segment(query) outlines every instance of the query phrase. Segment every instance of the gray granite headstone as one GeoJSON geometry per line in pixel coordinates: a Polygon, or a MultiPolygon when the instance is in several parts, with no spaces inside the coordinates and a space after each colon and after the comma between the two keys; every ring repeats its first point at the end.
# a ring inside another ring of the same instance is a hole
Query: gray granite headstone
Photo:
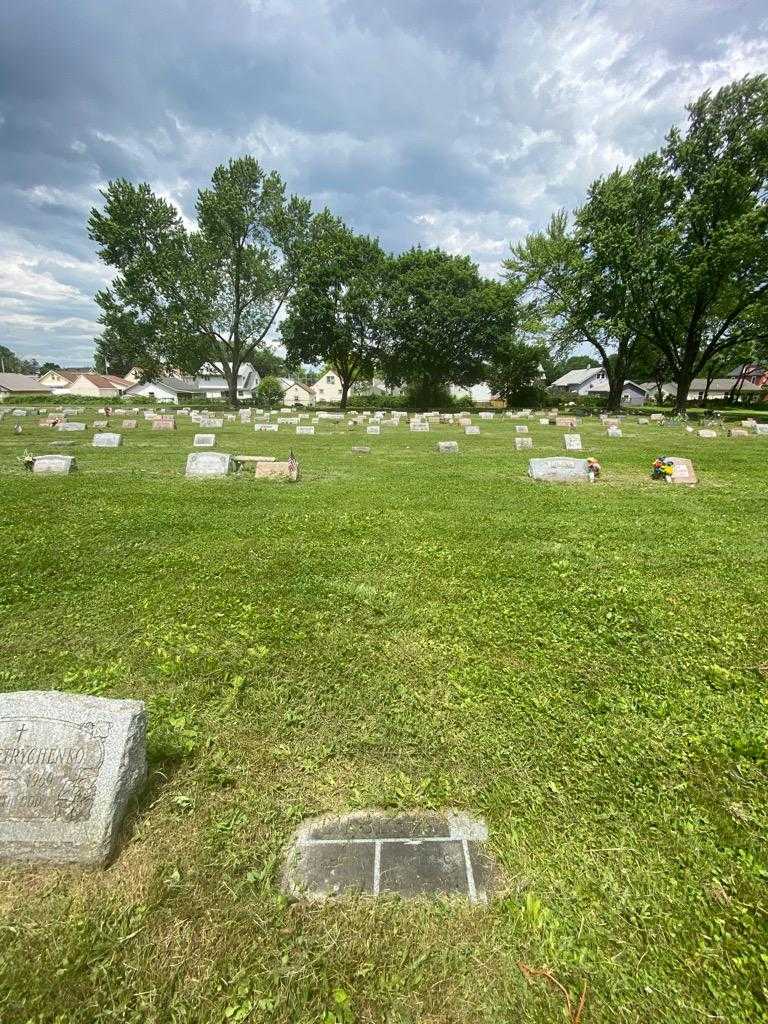
{"type": "Polygon", "coordinates": [[[92,446],[97,447],[104,447],[109,448],[120,447],[122,440],[121,435],[117,433],[103,432],[105,433],[97,433],[93,435],[92,446]]]}
{"type": "Polygon", "coordinates": [[[453,454],[458,453],[459,449],[457,441],[440,441],[437,446],[439,454],[453,454]]]}
{"type": "Polygon", "coordinates": [[[581,451],[582,449],[581,434],[564,434],[564,441],[566,450],[571,451],[581,451]]]}
{"type": "Polygon", "coordinates": [[[264,422],[266,423],[258,423],[254,424],[254,431],[259,432],[277,432],[279,428],[277,423],[273,424],[264,422]]]}
{"type": "Polygon", "coordinates": [[[466,436],[479,435],[481,432],[480,427],[475,425],[469,425],[464,428],[464,432],[466,436]]]}
{"type": "Polygon", "coordinates": [[[229,473],[231,465],[231,458],[229,454],[213,452],[193,452],[188,455],[185,474],[188,477],[220,477],[225,476],[229,473]]]}
{"type": "Polygon", "coordinates": [[[69,422],[62,422],[57,426],[57,430],[64,432],[85,431],[87,425],[83,422],[77,422],[71,421],[69,422]]]}
{"type": "Polygon", "coordinates": [[[36,474],[68,474],[75,466],[75,460],[74,456],[66,455],[53,454],[34,457],[32,471],[36,474]]]}
{"type": "Polygon", "coordinates": [[[529,475],[536,480],[559,482],[584,481],[589,481],[587,465],[587,460],[562,457],[536,458],[529,460],[529,475]]]}
{"type": "Polygon", "coordinates": [[[519,436],[515,438],[515,444],[516,450],[531,449],[533,448],[533,438],[529,436],[519,436]]]}
{"type": "Polygon", "coordinates": [[[380,429],[381,429],[379,425],[368,425],[365,432],[369,435],[380,435],[380,429]]]}
{"type": "Polygon", "coordinates": [[[369,454],[372,449],[368,446],[353,446],[351,450],[353,454],[369,454]]]}
{"type": "Polygon", "coordinates": [[[529,430],[528,426],[524,425],[516,425],[515,430],[517,434],[528,434],[529,430]]]}
{"type": "Polygon", "coordinates": [[[430,426],[428,422],[424,421],[418,421],[412,420],[410,423],[410,432],[429,432],[430,426]]]}
{"type": "Polygon", "coordinates": [[[298,425],[296,428],[296,435],[315,435],[315,427],[311,425],[298,425]]]}
{"type": "Polygon", "coordinates": [[[216,434],[201,434],[195,434],[193,440],[193,446],[199,448],[214,447],[216,440],[216,434]]]}
{"type": "Polygon", "coordinates": [[[53,692],[28,691],[0,695],[0,858],[7,860],[103,865],[109,860],[129,800],[140,792],[146,780],[146,719],[143,702],[128,700],[117,700],[53,692]]]}
{"type": "Polygon", "coordinates": [[[137,421],[134,419],[123,419],[121,425],[123,429],[137,429],[137,421]]]}

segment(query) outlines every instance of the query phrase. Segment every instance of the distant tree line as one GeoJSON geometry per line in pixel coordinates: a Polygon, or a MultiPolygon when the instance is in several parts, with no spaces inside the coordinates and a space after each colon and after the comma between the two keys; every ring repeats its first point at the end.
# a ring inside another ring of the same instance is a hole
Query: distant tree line
{"type": "Polygon", "coordinates": [[[308,200],[288,193],[277,172],[266,172],[251,155],[215,168],[210,187],[198,192],[196,228],[188,230],[175,207],[145,185],[113,180],[103,192],[103,209],[93,209],[87,226],[102,260],[117,272],[109,287],[96,294],[103,331],[97,342],[98,360],[114,370],[136,364],[151,378],[170,365],[194,374],[204,362],[222,363],[233,405],[237,402],[237,370],[247,361],[271,379],[301,364],[332,366],[339,376],[344,407],[353,384],[379,375],[388,385],[407,386],[423,405],[438,404],[450,383],[467,386],[485,381],[511,404],[534,402],[540,395],[542,369],[550,380],[586,346],[605,371],[609,384],[608,409],[618,409],[624,380],[673,380],[677,385],[677,409],[684,412],[690,383],[698,375],[724,371],[729,361],[751,362],[767,358],[768,326],[768,79],[760,74],[704,94],[689,107],[687,131],[671,130],[661,150],[594,182],[573,217],[556,211],[546,229],[511,247],[501,282],[485,279],[469,257],[417,247],[397,255],[385,252],[375,238],[355,233],[327,208],[314,214],[308,200]],[[267,344],[277,335],[286,349],[285,362],[267,344]]]}

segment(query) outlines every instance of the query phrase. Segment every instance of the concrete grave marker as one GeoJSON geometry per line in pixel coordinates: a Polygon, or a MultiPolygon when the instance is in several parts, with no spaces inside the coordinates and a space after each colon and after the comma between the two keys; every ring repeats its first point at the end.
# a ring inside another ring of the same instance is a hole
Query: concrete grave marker
{"type": "Polygon", "coordinates": [[[216,442],[216,434],[199,433],[194,435],[193,442],[193,446],[197,448],[207,448],[214,447],[216,442]]]}
{"type": "Polygon", "coordinates": [[[523,436],[519,437],[515,437],[515,444],[516,450],[531,449],[533,448],[533,438],[529,436],[523,436]]]}
{"type": "Polygon", "coordinates": [[[176,421],[171,417],[156,417],[152,422],[152,430],[176,430],[176,421]]]}
{"type": "Polygon", "coordinates": [[[134,419],[123,419],[121,425],[122,429],[126,430],[131,429],[137,429],[137,421],[134,419]]]}
{"type": "Polygon", "coordinates": [[[754,429],[755,434],[760,435],[768,435],[768,423],[756,423],[754,429]]]}
{"type": "Polygon", "coordinates": [[[498,869],[484,847],[488,832],[483,822],[460,814],[428,812],[388,815],[377,812],[358,812],[341,817],[323,818],[305,823],[296,834],[286,860],[283,876],[283,889],[292,898],[314,901],[354,894],[377,897],[389,894],[407,898],[431,895],[460,897],[474,904],[487,902],[498,882],[498,869]]]}
{"type": "Polygon", "coordinates": [[[50,692],[30,691],[0,695],[0,858],[24,862],[35,861],[103,865],[109,860],[129,801],[141,791],[146,779],[146,718],[142,702],[50,692]]]}
{"type": "Polygon", "coordinates": [[[749,437],[750,435],[748,430],[740,428],[730,428],[728,431],[728,436],[737,438],[740,437],[749,437]]]}
{"type": "Polygon", "coordinates": [[[479,435],[481,432],[480,427],[476,425],[469,425],[464,428],[464,432],[466,436],[479,435]]]}
{"type": "Polygon", "coordinates": [[[227,476],[231,467],[231,458],[229,454],[213,452],[195,452],[189,454],[187,458],[185,476],[190,477],[206,478],[227,476]]]}
{"type": "Polygon", "coordinates": [[[277,423],[273,424],[269,423],[255,423],[254,426],[254,431],[259,432],[278,432],[279,427],[277,423]]]}
{"type": "Polygon", "coordinates": [[[75,460],[74,456],[66,455],[53,454],[51,455],[44,455],[35,457],[32,466],[32,470],[34,474],[69,474],[75,467],[75,460]]]}
{"type": "Polygon", "coordinates": [[[94,420],[92,425],[94,429],[101,429],[107,427],[109,424],[108,420],[105,419],[101,420],[94,420]]]}
{"type": "Polygon", "coordinates": [[[457,441],[442,441],[438,442],[437,449],[440,454],[453,454],[458,453],[459,450],[457,441]]]}
{"type": "Polygon", "coordinates": [[[610,426],[607,431],[607,436],[610,438],[622,438],[623,434],[622,430],[618,427],[610,426]]]}
{"type": "Polygon", "coordinates": [[[741,421],[741,427],[753,428],[757,425],[757,421],[753,418],[749,418],[741,421]]]}
{"type": "Polygon", "coordinates": [[[637,421],[638,425],[646,425],[649,423],[649,419],[646,417],[638,417],[637,421]]]}
{"type": "Polygon", "coordinates": [[[296,482],[299,477],[299,470],[298,463],[289,461],[283,461],[279,462],[275,461],[270,463],[266,462],[258,462],[255,468],[255,476],[258,478],[263,478],[286,479],[292,482],[296,482]]]}
{"type": "Polygon", "coordinates": [[[367,426],[366,431],[367,435],[374,435],[372,436],[380,435],[380,425],[374,425],[372,424],[367,426]]]}
{"type": "Polygon", "coordinates": [[[579,451],[583,450],[580,434],[565,434],[564,437],[565,448],[569,451],[579,451]]]}
{"type": "Polygon", "coordinates": [[[113,448],[121,446],[122,438],[118,433],[105,432],[103,433],[94,433],[92,440],[92,447],[98,447],[113,448]]]}
{"type": "Polygon", "coordinates": [[[483,420],[494,420],[494,413],[485,411],[478,414],[479,418],[483,420]]]}
{"type": "Polygon", "coordinates": [[[311,436],[315,434],[315,427],[311,425],[300,425],[296,427],[296,435],[309,435],[311,436]]]}
{"type": "Polygon", "coordinates": [[[368,446],[353,446],[351,450],[353,454],[369,454],[372,449],[368,446]]]}
{"type": "Polygon", "coordinates": [[[412,420],[409,425],[411,432],[429,432],[430,428],[429,422],[424,421],[412,420]]]}
{"type": "Polygon", "coordinates": [[[516,425],[515,430],[517,434],[528,434],[530,429],[525,425],[516,425]]]}
{"type": "Polygon", "coordinates": [[[665,418],[663,414],[652,414],[649,418],[651,423],[663,423],[665,418]]]}
{"type": "Polygon", "coordinates": [[[74,432],[85,431],[87,425],[83,422],[77,422],[72,421],[68,422],[59,423],[56,429],[63,432],[74,432]]]}
{"type": "Polygon", "coordinates": [[[535,458],[529,460],[529,475],[536,480],[559,482],[588,481],[589,477],[586,459],[576,459],[564,457],[554,457],[552,458],[535,458]]]}
{"type": "Polygon", "coordinates": [[[717,437],[717,432],[713,430],[709,429],[700,429],[698,432],[698,436],[702,438],[709,439],[717,437]]]}
{"type": "Polygon", "coordinates": [[[538,419],[540,420],[538,421],[540,426],[548,426],[550,422],[548,418],[542,418],[544,417],[538,419]]]}
{"type": "Polygon", "coordinates": [[[564,427],[572,429],[577,427],[579,424],[579,420],[574,417],[557,416],[555,419],[555,426],[564,427]]]}

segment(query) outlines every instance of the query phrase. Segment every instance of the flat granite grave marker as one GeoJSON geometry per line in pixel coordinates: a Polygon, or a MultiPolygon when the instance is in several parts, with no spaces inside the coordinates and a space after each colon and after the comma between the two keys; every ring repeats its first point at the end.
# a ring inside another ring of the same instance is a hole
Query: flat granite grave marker
{"type": "Polygon", "coordinates": [[[306,435],[313,436],[315,433],[315,427],[311,425],[300,425],[296,427],[296,435],[306,435]]]}
{"type": "Polygon", "coordinates": [[[94,433],[92,440],[92,446],[96,447],[113,448],[121,446],[122,438],[118,433],[105,432],[103,433],[94,433]]]}
{"type": "Polygon", "coordinates": [[[40,861],[102,865],[109,861],[129,799],[139,794],[146,780],[146,719],[143,702],[51,692],[27,691],[0,695],[0,859],[28,862],[40,861]]]}
{"type": "Polygon", "coordinates": [[[529,460],[529,475],[535,480],[558,482],[589,481],[587,460],[562,457],[554,457],[552,458],[534,458],[529,460]]]}
{"type": "Polygon", "coordinates": [[[59,431],[66,432],[85,431],[87,425],[83,422],[77,422],[72,421],[68,422],[63,422],[58,424],[57,429],[59,431]]]}
{"type": "Polygon", "coordinates": [[[529,436],[523,436],[519,437],[515,437],[515,444],[516,450],[531,449],[533,448],[533,438],[529,436]]]}
{"type": "Polygon", "coordinates": [[[380,435],[380,425],[368,425],[366,429],[366,433],[373,436],[380,435]]]}
{"type": "Polygon", "coordinates": [[[458,896],[474,904],[486,904],[498,883],[498,869],[484,847],[488,832],[483,821],[455,813],[420,812],[390,815],[379,812],[357,812],[345,816],[323,818],[307,822],[298,829],[286,858],[282,882],[284,891],[292,898],[315,901],[355,894],[376,897],[388,894],[409,898],[423,896],[458,896]]]}
{"type": "Polygon", "coordinates": [[[176,430],[176,424],[175,419],[168,417],[157,417],[152,420],[152,430],[176,430]]]}
{"type": "Polygon", "coordinates": [[[75,467],[75,457],[68,455],[53,454],[34,457],[32,468],[33,473],[38,474],[69,474],[75,467]]]}
{"type": "Polygon", "coordinates": [[[185,476],[190,477],[198,477],[203,478],[227,476],[231,467],[231,458],[229,454],[213,452],[193,452],[188,455],[186,465],[185,476]]]}
{"type": "Polygon", "coordinates": [[[577,427],[579,424],[579,420],[574,417],[557,416],[555,419],[555,425],[560,427],[573,428],[577,427]]]}
{"type": "Polygon", "coordinates": [[[206,448],[213,447],[216,442],[216,434],[199,433],[194,435],[193,442],[193,447],[200,448],[206,448]]]}
{"type": "Polygon", "coordinates": [[[528,426],[524,425],[516,425],[515,430],[517,434],[528,434],[529,430],[528,426]]]}
{"type": "Polygon", "coordinates": [[[717,437],[717,432],[713,430],[709,429],[699,429],[698,434],[699,438],[712,439],[717,437]]]}
{"type": "Polygon", "coordinates": [[[254,426],[254,431],[259,432],[278,432],[279,428],[277,423],[274,424],[270,423],[255,423],[254,426]]]}
{"type": "Polygon", "coordinates": [[[756,423],[753,429],[756,435],[768,435],[768,423],[756,423]]]}
{"type": "Polygon", "coordinates": [[[109,421],[105,419],[99,420],[94,420],[92,425],[94,429],[101,429],[106,427],[109,425],[109,421]]]}
{"type": "Polygon", "coordinates": [[[353,454],[369,454],[372,449],[368,446],[353,446],[351,450],[353,454]]]}
{"type": "Polygon", "coordinates": [[[464,432],[466,436],[479,435],[481,432],[480,427],[476,425],[469,425],[464,428],[464,432]]]}
{"type": "Polygon", "coordinates": [[[134,419],[123,419],[121,425],[122,429],[126,430],[131,429],[137,429],[137,421],[134,419]]]}
{"type": "Polygon", "coordinates": [[[740,437],[749,437],[750,435],[748,430],[740,428],[730,428],[728,431],[728,436],[737,438],[740,437]]]}
{"type": "Polygon", "coordinates": [[[440,454],[453,454],[458,453],[459,450],[457,441],[442,441],[438,442],[437,449],[440,454]]]}
{"type": "Polygon", "coordinates": [[[411,432],[429,432],[430,428],[429,422],[423,421],[418,421],[412,420],[409,425],[411,432]]]}
{"type": "Polygon", "coordinates": [[[669,457],[669,461],[673,464],[673,472],[671,476],[671,480],[673,484],[683,484],[692,485],[697,484],[698,480],[691,461],[687,459],[676,457],[669,457]]]}
{"type": "Polygon", "coordinates": [[[583,450],[580,434],[565,434],[564,437],[565,448],[569,451],[579,451],[583,450]]]}
{"type": "Polygon", "coordinates": [[[255,478],[261,478],[286,479],[292,482],[296,482],[299,477],[299,467],[297,461],[290,461],[272,462],[258,462],[255,468],[255,478]]]}

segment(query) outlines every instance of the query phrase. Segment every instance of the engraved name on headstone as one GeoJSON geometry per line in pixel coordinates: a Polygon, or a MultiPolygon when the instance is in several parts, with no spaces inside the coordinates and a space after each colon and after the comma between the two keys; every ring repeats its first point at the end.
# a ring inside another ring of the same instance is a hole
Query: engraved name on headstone
{"type": "Polygon", "coordinates": [[[33,473],[38,474],[68,474],[71,470],[75,468],[75,458],[70,455],[53,454],[34,457],[32,468],[33,473]]]}
{"type": "Polygon", "coordinates": [[[214,447],[216,440],[216,434],[206,434],[200,433],[194,435],[193,442],[193,446],[197,448],[203,448],[214,447]]]}
{"type": "Polygon", "coordinates": [[[553,458],[535,458],[529,460],[529,474],[533,479],[538,480],[561,482],[580,481],[588,481],[589,478],[586,459],[575,459],[564,457],[555,457],[553,458]]]}
{"type": "Polygon", "coordinates": [[[569,451],[582,451],[582,443],[580,434],[577,434],[565,434],[564,437],[565,448],[569,451]]]}
{"type": "Polygon", "coordinates": [[[229,473],[231,465],[231,458],[229,454],[213,452],[194,452],[189,454],[187,458],[185,476],[190,477],[220,477],[225,476],[229,473]]]}
{"type": "Polygon", "coordinates": [[[142,702],[50,692],[29,691],[0,695],[0,859],[102,865],[109,860],[129,800],[141,790],[146,779],[145,714],[142,702]]]}
{"type": "Polygon", "coordinates": [[[515,438],[515,442],[516,450],[531,449],[533,448],[533,438],[529,436],[519,436],[515,438]]]}
{"type": "Polygon", "coordinates": [[[117,433],[104,432],[93,434],[92,447],[104,447],[109,448],[120,447],[122,440],[121,435],[117,433]]]}

